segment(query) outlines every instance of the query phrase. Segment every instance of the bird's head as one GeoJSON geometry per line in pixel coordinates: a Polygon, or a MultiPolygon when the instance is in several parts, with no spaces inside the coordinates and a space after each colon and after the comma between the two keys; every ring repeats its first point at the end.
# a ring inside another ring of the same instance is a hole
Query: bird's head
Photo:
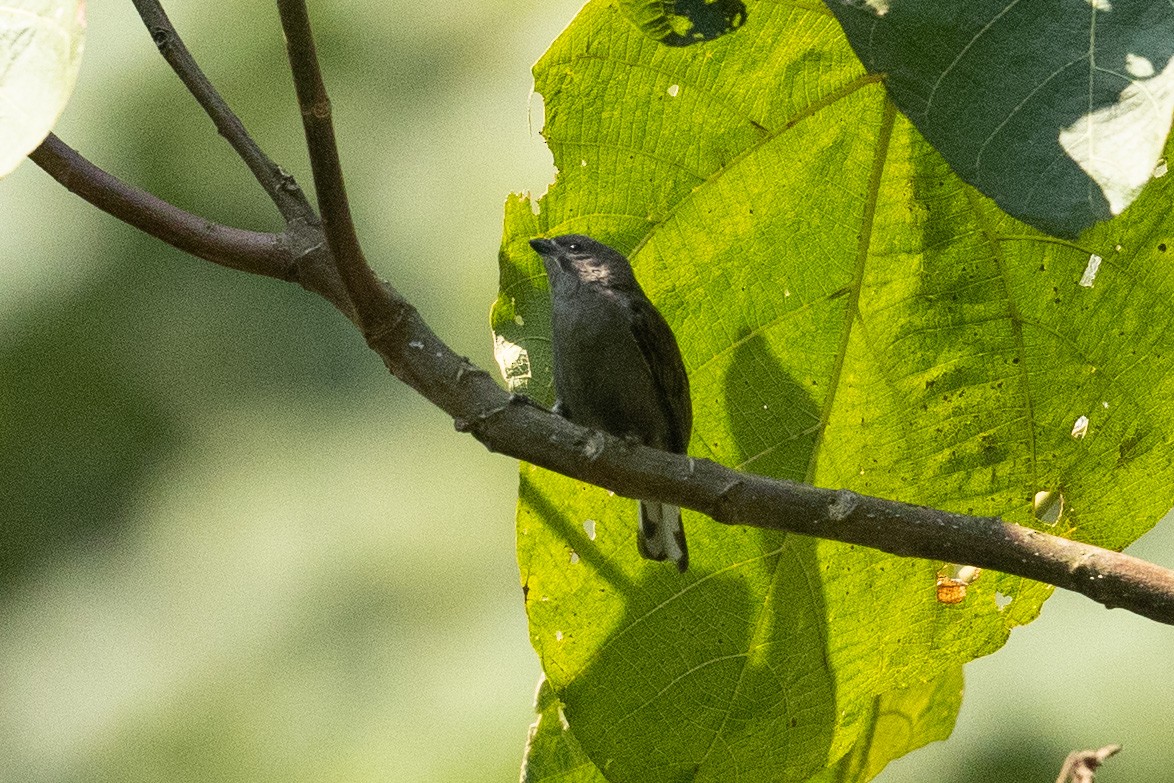
{"type": "Polygon", "coordinates": [[[532,239],[529,244],[542,257],[552,287],[585,284],[613,288],[624,288],[634,286],[636,282],[629,262],[622,254],[612,248],[584,235],[571,234],[545,239],[532,239]]]}

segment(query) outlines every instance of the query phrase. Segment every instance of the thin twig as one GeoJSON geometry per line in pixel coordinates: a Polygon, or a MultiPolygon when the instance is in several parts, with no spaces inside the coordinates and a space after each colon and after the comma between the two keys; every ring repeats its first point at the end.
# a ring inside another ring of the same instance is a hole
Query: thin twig
{"type": "Polygon", "coordinates": [[[297,271],[286,235],[255,232],[221,225],[185,211],[145,191],[124,182],[94,165],[51,133],[29,157],[66,188],[111,215],[183,251],[225,267],[284,280],[295,280],[297,271]]]}
{"type": "Polygon", "coordinates": [[[1096,770],[1109,758],[1121,750],[1121,745],[1113,744],[1095,750],[1075,751],[1069,754],[1064,763],[1056,783],[1094,783],[1096,770]]]}
{"type": "Polygon", "coordinates": [[[133,0],[135,7],[164,58],[211,119],[218,131],[229,143],[253,174],[288,223],[298,219],[316,223],[317,216],[294,178],[275,163],[260,149],[237,116],[219,94],[199,67],[157,0],[133,0]]]}
{"type": "Polygon", "coordinates": [[[149,193],[126,183],[93,164],[51,133],[29,157],[64,187],[110,215],[193,256],[236,270],[298,283],[306,290],[320,295],[354,322],[354,311],[317,226],[299,221],[291,222],[287,231],[280,234],[260,233],[222,225],[185,211],[149,193]]]}
{"type": "Polygon", "coordinates": [[[285,36],[292,74],[300,107],[320,213],[327,242],[366,336],[380,335],[402,322],[406,303],[377,278],[365,260],[357,235],[348,201],[332,120],[330,102],[322,79],[306,6],[303,0],[278,0],[277,4],[285,36]]]}

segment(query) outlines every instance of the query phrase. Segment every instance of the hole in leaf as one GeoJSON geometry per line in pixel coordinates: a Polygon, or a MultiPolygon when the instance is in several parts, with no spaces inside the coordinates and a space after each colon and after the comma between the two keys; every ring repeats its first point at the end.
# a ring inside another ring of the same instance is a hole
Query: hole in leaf
{"type": "Polygon", "coordinates": [[[1055,525],[1063,514],[1065,501],[1063,494],[1058,491],[1041,490],[1034,495],[1033,502],[1033,513],[1036,519],[1048,525],[1055,525]]]}

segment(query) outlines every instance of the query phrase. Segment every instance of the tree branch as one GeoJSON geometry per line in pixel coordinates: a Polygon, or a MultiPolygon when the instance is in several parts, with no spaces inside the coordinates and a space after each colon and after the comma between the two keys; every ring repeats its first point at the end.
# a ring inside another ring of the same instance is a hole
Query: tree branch
{"type": "Polygon", "coordinates": [[[326,240],[365,335],[369,336],[396,329],[407,314],[407,303],[389,286],[378,279],[365,260],[356,232],[348,200],[332,122],[330,102],[322,79],[306,6],[304,0],[278,0],[277,4],[286,40],[288,56],[301,112],[319,208],[326,240]]]}
{"type": "Polygon", "coordinates": [[[315,222],[317,217],[294,177],[286,172],[266,156],[249,134],[240,120],[214,88],[193,58],[157,0],[133,0],[134,5],[162,55],[186,87],[212,120],[219,133],[226,139],[253,174],[288,223],[298,219],[315,222]]]}
{"type": "Polygon", "coordinates": [[[1074,751],[1066,758],[1056,783],[1094,783],[1096,770],[1110,757],[1121,751],[1121,745],[1113,744],[1096,750],[1074,751]]]}
{"type": "Polygon", "coordinates": [[[94,165],[51,133],[28,157],[69,190],[105,212],[189,254],[229,268],[284,280],[296,280],[297,269],[286,235],[255,232],[217,224],[181,209],[143,190],[126,183],[94,165]]]}
{"type": "Polygon", "coordinates": [[[1110,608],[1123,608],[1161,623],[1174,624],[1174,572],[1131,556],[1037,531],[992,517],[974,517],[838,490],[824,489],[736,471],[711,461],[658,451],[577,426],[536,406],[518,403],[485,372],[452,352],[413,311],[403,326],[403,338],[370,342],[394,374],[453,416],[457,430],[471,433],[488,448],[604,488],[620,495],[672,503],[703,512],[718,522],[791,532],[870,547],[896,555],[977,566],[1029,578],[1086,595],[1110,608]]]}
{"type": "Polygon", "coordinates": [[[297,283],[307,290],[322,296],[344,314],[353,319],[353,310],[317,226],[299,220],[291,223],[287,232],[280,234],[255,232],[217,224],[181,209],[104,171],[51,133],[30,155],[30,159],[67,189],[112,216],[191,255],[231,269],[297,283]]]}

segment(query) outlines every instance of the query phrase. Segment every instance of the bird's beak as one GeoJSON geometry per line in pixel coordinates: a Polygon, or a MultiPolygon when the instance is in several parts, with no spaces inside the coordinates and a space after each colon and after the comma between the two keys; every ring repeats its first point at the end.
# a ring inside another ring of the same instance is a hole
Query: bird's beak
{"type": "Polygon", "coordinates": [[[539,254],[543,256],[552,256],[556,255],[556,247],[554,243],[547,239],[537,238],[529,241],[530,246],[539,254]]]}

